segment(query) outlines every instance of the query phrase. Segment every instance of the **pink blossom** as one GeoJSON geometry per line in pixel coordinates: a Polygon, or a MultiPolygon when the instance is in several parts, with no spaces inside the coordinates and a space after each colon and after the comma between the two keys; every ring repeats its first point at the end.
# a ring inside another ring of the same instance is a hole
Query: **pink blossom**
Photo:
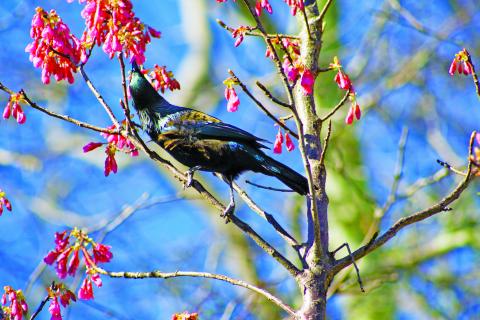
{"type": "Polygon", "coordinates": [[[240,103],[240,101],[238,97],[234,88],[230,86],[226,86],[224,94],[227,101],[227,111],[230,112],[234,112],[238,110],[238,107],[240,103]]]}
{"type": "Polygon", "coordinates": [[[292,82],[296,81],[297,78],[299,74],[299,70],[298,67],[295,66],[291,64],[291,63],[287,57],[285,57],[283,63],[283,69],[289,81],[292,82]]]}
{"type": "Polygon", "coordinates": [[[103,51],[111,58],[117,53],[124,52],[126,56],[140,64],[145,63],[145,55],[146,45],[151,42],[151,37],[158,38],[162,35],[160,32],[151,27],[146,25],[137,18],[134,13],[132,4],[130,0],[105,1],[89,0],[84,0],[79,3],[85,3],[85,6],[81,13],[82,17],[85,19],[86,29],[80,41],[87,47],[91,47],[95,45],[102,46],[103,51]]]}
{"type": "Polygon", "coordinates": [[[102,281],[98,273],[92,273],[90,277],[92,282],[98,287],[101,287],[102,285],[102,281]]]}
{"type": "Polygon", "coordinates": [[[62,320],[61,312],[60,311],[60,305],[58,301],[58,297],[55,296],[54,298],[50,299],[50,305],[48,309],[51,315],[51,320],[62,320]]]}
{"type": "Polygon", "coordinates": [[[105,176],[109,176],[110,172],[117,173],[118,167],[117,163],[115,159],[115,154],[116,150],[117,150],[115,146],[111,144],[109,144],[106,149],[105,152],[107,156],[105,160],[105,165],[104,172],[105,176]]]}
{"type": "Polygon", "coordinates": [[[286,147],[289,152],[293,150],[294,150],[295,147],[288,132],[286,132],[285,135],[285,143],[286,147]]]}
{"type": "Polygon", "coordinates": [[[111,261],[113,255],[110,251],[111,246],[102,245],[104,244],[97,243],[93,248],[93,252],[94,262],[97,263],[106,263],[111,261]]]}
{"type": "Polygon", "coordinates": [[[21,107],[20,102],[24,102],[22,93],[18,92],[20,93],[12,94],[11,94],[8,102],[3,112],[3,118],[5,119],[9,119],[12,115],[14,119],[15,118],[18,124],[23,124],[26,120],[26,116],[22,108],[21,107]]]}
{"type": "Polygon", "coordinates": [[[309,95],[313,93],[313,88],[315,80],[313,75],[311,71],[308,69],[304,69],[303,73],[301,74],[301,78],[300,83],[301,81],[301,86],[305,95],[309,95]]]}
{"type": "Polygon", "coordinates": [[[90,279],[88,278],[90,277],[86,277],[83,282],[79,290],[78,294],[78,298],[82,299],[83,300],[89,300],[94,299],[93,290],[92,284],[90,279]]]}
{"type": "Polygon", "coordinates": [[[262,10],[262,8],[266,10],[269,14],[272,14],[273,11],[271,5],[270,5],[268,0],[256,0],[255,11],[257,15],[257,16],[261,16],[262,10]]]}
{"type": "Polygon", "coordinates": [[[335,81],[341,89],[349,91],[350,90],[352,90],[352,84],[347,74],[345,74],[340,68],[334,78],[335,81]]]}
{"type": "Polygon", "coordinates": [[[474,71],[474,67],[471,61],[470,55],[466,49],[464,47],[464,49],[458,52],[455,56],[450,65],[448,73],[453,76],[457,71],[459,75],[460,74],[469,75],[473,73],[474,71]]]}
{"type": "MultiPolygon", "coordinates": [[[[70,83],[74,83],[73,73],[76,73],[77,65],[82,59],[81,58],[86,56],[86,49],[81,43],[70,31],[68,27],[53,9],[48,13],[43,9],[38,7],[32,21],[30,35],[33,40],[24,50],[30,54],[29,58],[35,67],[42,69],[42,82],[46,84],[50,84],[50,77],[54,76],[57,81],[66,80],[70,83]]],[[[22,121],[22,115],[19,120],[22,121]]]]}
{"type": "Polygon", "coordinates": [[[345,123],[349,125],[352,124],[355,119],[358,120],[360,120],[361,116],[361,111],[360,107],[356,101],[354,97],[352,100],[351,108],[350,106],[349,110],[345,119],[345,123]]]}
{"type": "Polygon", "coordinates": [[[304,6],[304,0],[285,0],[285,1],[291,8],[291,14],[295,16],[298,10],[303,10],[304,6]]]}
{"type": "Polygon", "coordinates": [[[276,137],[274,144],[273,152],[277,154],[280,154],[282,151],[283,136],[281,130],[279,129],[277,134],[276,137]]]}
{"type": "Polygon", "coordinates": [[[152,84],[157,91],[160,90],[163,94],[166,89],[168,89],[171,91],[178,90],[180,89],[180,85],[178,81],[174,77],[173,73],[171,71],[167,71],[166,66],[159,67],[156,63],[151,71],[145,70],[143,72],[148,74],[152,80],[152,84]]]}
{"type": "Polygon", "coordinates": [[[7,308],[0,308],[3,312],[6,319],[18,320],[22,320],[24,315],[28,312],[28,306],[25,300],[22,290],[16,290],[9,286],[4,286],[4,293],[2,296],[1,303],[7,308]]]}
{"type": "Polygon", "coordinates": [[[75,249],[73,253],[73,255],[69,262],[67,271],[68,275],[73,276],[76,274],[77,268],[78,270],[80,260],[79,259],[79,250],[77,249],[75,249]]]}
{"type": "Polygon", "coordinates": [[[103,145],[105,143],[95,142],[91,142],[89,143],[83,147],[83,152],[86,153],[98,148],[99,147],[103,145]]]}

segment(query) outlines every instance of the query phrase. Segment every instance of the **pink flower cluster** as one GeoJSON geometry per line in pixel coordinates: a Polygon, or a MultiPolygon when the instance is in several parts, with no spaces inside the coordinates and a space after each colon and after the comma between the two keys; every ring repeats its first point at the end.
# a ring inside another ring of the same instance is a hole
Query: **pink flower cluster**
{"type": "Polygon", "coordinates": [[[146,69],[142,70],[143,73],[148,75],[152,80],[152,84],[157,91],[160,90],[163,94],[167,88],[171,91],[176,89],[179,90],[180,86],[179,82],[174,78],[173,72],[167,70],[165,65],[161,67],[155,64],[153,69],[149,70],[146,69]]]}
{"type": "Polygon", "coordinates": [[[6,197],[6,193],[2,190],[0,188],[0,216],[2,215],[3,211],[3,207],[5,207],[8,211],[12,211],[12,207],[10,202],[6,197]]]}
{"type": "Polygon", "coordinates": [[[340,89],[347,91],[349,94],[349,100],[351,101],[351,105],[345,119],[345,123],[349,125],[352,124],[355,119],[360,121],[361,115],[361,110],[359,105],[356,100],[356,92],[352,83],[348,75],[344,73],[342,66],[337,56],[334,57],[334,62],[329,65],[333,70],[337,70],[337,74],[335,75],[334,80],[336,82],[340,89]]]}
{"type": "Polygon", "coordinates": [[[50,84],[50,77],[53,75],[57,81],[67,79],[69,83],[74,83],[73,73],[75,73],[79,62],[85,62],[87,58],[85,48],[82,44],[70,31],[68,27],[53,9],[48,13],[43,9],[38,7],[32,21],[30,33],[33,42],[27,45],[25,51],[30,54],[29,58],[35,67],[43,69],[41,78],[43,83],[50,84]]]}
{"type": "Polygon", "coordinates": [[[97,264],[109,262],[113,256],[110,251],[110,247],[93,241],[85,232],[75,228],[67,236],[67,231],[55,234],[55,241],[56,247],[45,256],[44,262],[49,265],[55,264],[55,269],[58,277],[62,279],[69,275],[74,276],[78,269],[80,261],[79,253],[82,252],[83,256],[83,260],[86,266],[86,272],[87,276],[83,282],[78,294],[78,298],[86,300],[93,299],[93,294],[92,281],[98,287],[102,287],[102,282],[96,270],[97,264]],[[74,238],[74,244],[70,243],[70,238],[74,238]],[[91,252],[87,249],[90,248],[91,252]]]}
{"type": "Polygon", "coordinates": [[[473,73],[474,69],[473,65],[471,61],[470,56],[467,50],[464,48],[463,50],[458,52],[455,56],[450,66],[449,70],[449,74],[453,76],[457,71],[459,75],[460,74],[469,75],[473,73]]]}
{"type": "Polygon", "coordinates": [[[62,305],[65,309],[69,305],[71,301],[76,301],[75,294],[71,291],[62,283],[58,284],[55,284],[48,288],[48,293],[50,301],[50,304],[48,309],[51,315],[51,320],[62,320],[61,310],[60,305],[62,305]]]}
{"type": "Polygon", "coordinates": [[[172,316],[172,320],[199,320],[199,318],[198,313],[192,313],[184,312],[180,314],[175,314],[172,316]]]}
{"type": "MultiPolygon", "coordinates": [[[[283,70],[287,77],[290,82],[295,83],[299,78],[302,90],[305,95],[309,95],[313,94],[313,89],[315,81],[315,77],[313,73],[304,65],[300,58],[300,50],[298,40],[291,39],[287,38],[282,38],[281,40],[277,39],[272,40],[272,44],[279,45],[283,46],[283,50],[287,52],[283,57],[283,70]]],[[[274,54],[268,47],[265,54],[266,57],[274,58],[274,54]]]]}
{"type": "MultiPolygon", "coordinates": [[[[151,27],[147,26],[136,17],[132,10],[133,6],[130,0],[79,0],[80,3],[86,3],[80,15],[85,19],[86,29],[81,39],[85,46],[90,48],[95,45],[99,46],[103,44],[102,49],[112,58],[116,52],[124,52],[126,56],[140,64],[145,63],[145,55],[146,45],[151,42],[151,37],[159,38],[162,34],[151,27]]],[[[72,2],[75,0],[66,0],[72,2]]]]}
{"type": "Polygon", "coordinates": [[[24,112],[21,107],[20,103],[23,102],[23,96],[21,93],[11,94],[7,104],[4,109],[3,114],[3,118],[5,119],[9,119],[12,115],[14,119],[15,118],[18,124],[23,124],[26,120],[26,116],[24,112]]]}
{"type": "Polygon", "coordinates": [[[235,90],[234,85],[238,84],[236,80],[232,78],[228,78],[222,83],[224,83],[226,87],[224,93],[225,98],[227,101],[227,111],[230,112],[236,112],[240,103],[239,97],[238,96],[235,90]]]}
{"type": "Polygon", "coordinates": [[[9,286],[4,286],[4,293],[1,299],[1,303],[3,306],[0,311],[4,311],[3,312],[5,319],[18,320],[22,320],[24,315],[28,312],[28,306],[25,300],[22,290],[16,290],[9,286]]]}
{"type": "MultiPolygon", "coordinates": [[[[281,129],[279,128],[274,144],[273,152],[277,154],[283,153],[282,152],[282,145],[284,141],[284,140],[281,129]]],[[[294,150],[295,147],[288,132],[285,132],[285,143],[286,147],[289,152],[293,150],[294,150]]]]}
{"type": "MultiPolygon", "coordinates": [[[[105,160],[104,171],[105,176],[107,176],[112,172],[117,174],[118,166],[115,157],[116,151],[120,151],[129,154],[133,157],[138,156],[138,151],[135,147],[130,140],[120,134],[116,134],[100,133],[107,141],[107,143],[97,142],[91,142],[83,147],[83,152],[86,153],[96,149],[103,145],[106,145],[105,152],[107,156],[105,160]]],[[[111,125],[108,129],[115,129],[115,125],[111,125]]],[[[122,123],[123,126],[127,125],[125,119],[122,123]]]]}
{"type": "Polygon", "coordinates": [[[299,9],[301,12],[304,8],[304,0],[284,0],[291,9],[291,13],[294,17],[299,9]]]}

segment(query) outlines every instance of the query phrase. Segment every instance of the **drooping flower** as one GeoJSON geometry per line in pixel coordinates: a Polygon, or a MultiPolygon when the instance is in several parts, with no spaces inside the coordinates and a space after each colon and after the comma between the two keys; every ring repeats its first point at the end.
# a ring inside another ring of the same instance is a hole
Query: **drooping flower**
{"type": "Polygon", "coordinates": [[[112,258],[112,254],[110,251],[111,246],[102,245],[104,244],[97,243],[93,248],[93,252],[94,262],[97,263],[105,263],[109,262],[112,258]]]}
{"type": "Polygon", "coordinates": [[[300,83],[302,88],[305,95],[310,95],[313,93],[313,89],[315,81],[315,79],[312,72],[308,69],[304,68],[302,73],[301,74],[301,78],[300,83]]]}
{"type": "Polygon", "coordinates": [[[33,40],[24,50],[30,54],[29,58],[35,67],[43,69],[41,78],[43,83],[50,84],[50,77],[54,76],[57,81],[66,80],[70,83],[74,83],[73,73],[77,72],[77,64],[86,62],[87,57],[86,53],[86,49],[83,45],[70,31],[68,27],[54,10],[47,12],[43,9],[37,6],[36,13],[33,17],[31,26],[30,35],[33,40]]]}
{"type": "Polygon", "coordinates": [[[82,299],[83,300],[89,300],[94,299],[92,283],[89,277],[86,277],[82,283],[78,293],[78,298],[82,299]]]}
{"type": "Polygon", "coordinates": [[[105,160],[104,174],[107,176],[111,173],[109,172],[117,173],[118,167],[115,157],[115,155],[117,148],[112,144],[108,144],[106,149],[105,152],[107,156],[105,160]]]}
{"type": "Polygon", "coordinates": [[[356,100],[356,96],[355,93],[349,95],[349,96],[351,103],[349,110],[345,119],[345,123],[349,125],[352,124],[355,119],[360,121],[361,115],[361,110],[359,105],[356,100]]]}
{"type": "Polygon", "coordinates": [[[56,297],[51,298],[50,301],[50,305],[48,309],[51,315],[51,320],[62,320],[62,318],[60,310],[60,305],[58,301],[58,297],[54,296],[56,297]]]}
{"type": "Polygon", "coordinates": [[[283,136],[280,127],[279,129],[276,136],[273,149],[273,152],[277,154],[280,154],[282,151],[283,136]]]}
{"type": "Polygon", "coordinates": [[[231,87],[227,87],[226,89],[225,87],[225,97],[227,101],[227,111],[232,112],[236,112],[240,103],[240,101],[236,93],[235,88],[231,87]]]}
{"type": "Polygon", "coordinates": [[[289,152],[293,150],[294,150],[295,147],[288,132],[286,132],[285,135],[285,143],[286,147],[289,152]]]}
{"type": "Polygon", "coordinates": [[[353,90],[353,87],[351,81],[348,76],[348,75],[344,73],[340,68],[334,78],[335,81],[341,89],[348,91],[353,90]]]}
{"type": "Polygon", "coordinates": [[[23,124],[26,120],[26,116],[24,112],[21,107],[20,103],[25,103],[23,96],[24,95],[20,92],[15,94],[11,94],[8,102],[4,109],[3,114],[3,118],[5,119],[9,119],[12,115],[14,119],[15,118],[18,124],[23,124]]]}
{"type": "Polygon", "coordinates": [[[167,71],[166,66],[159,67],[156,63],[150,71],[145,69],[141,71],[146,74],[152,79],[152,84],[157,91],[160,90],[163,94],[166,89],[172,91],[176,89],[180,89],[180,85],[178,81],[174,77],[173,72],[167,71]]]}
{"type": "Polygon", "coordinates": [[[89,143],[83,147],[83,152],[86,153],[96,149],[101,146],[105,144],[104,143],[98,142],[91,142],[89,143]]]}
{"type": "Polygon", "coordinates": [[[453,76],[457,71],[460,74],[469,75],[473,73],[474,69],[474,67],[471,60],[470,55],[466,49],[464,47],[464,49],[458,52],[453,59],[449,69],[449,74],[453,76]]]}
{"type": "Polygon", "coordinates": [[[304,6],[304,0],[284,0],[291,9],[291,13],[294,17],[295,16],[298,10],[303,10],[304,6]]]}
{"type": "Polygon", "coordinates": [[[269,14],[272,14],[273,11],[271,6],[269,2],[269,0],[256,0],[255,11],[257,15],[257,16],[261,16],[262,12],[262,9],[266,10],[269,14]]]}

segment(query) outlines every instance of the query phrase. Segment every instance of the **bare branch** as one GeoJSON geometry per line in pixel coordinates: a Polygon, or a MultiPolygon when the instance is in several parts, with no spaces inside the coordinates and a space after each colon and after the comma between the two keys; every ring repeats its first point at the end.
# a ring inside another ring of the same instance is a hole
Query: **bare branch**
{"type": "Polygon", "coordinates": [[[350,91],[347,91],[343,98],[340,101],[329,113],[322,118],[321,119],[322,122],[328,119],[336,113],[344,104],[347,100],[350,94],[350,91]]]}
{"type": "Polygon", "coordinates": [[[188,277],[207,278],[222,281],[251,290],[263,296],[268,300],[272,302],[287,312],[296,319],[296,314],[292,307],[289,306],[282,301],[277,297],[265,290],[248,283],[242,280],[234,279],[224,275],[205,272],[182,271],[170,272],[153,271],[149,272],[111,272],[98,268],[95,269],[102,274],[114,278],[142,279],[145,278],[158,278],[165,279],[179,277],[188,277]]]}
{"type": "Polygon", "coordinates": [[[273,96],[273,95],[263,84],[258,81],[256,81],[256,85],[262,90],[267,97],[275,103],[283,107],[291,109],[293,107],[290,105],[280,100],[273,96]]]}
{"type": "Polygon", "coordinates": [[[298,251],[299,244],[297,240],[290,235],[278,222],[272,215],[268,213],[258,206],[238,184],[234,182],[233,186],[236,191],[249,207],[260,216],[270,223],[280,236],[295,249],[298,251]]]}
{"type": "MultiPolygon", "coordinates": [[[[438,213],[449,210],[449,205],[459,198],[471,181],[475,178],[475,174],[472,174],[473,162],[471,158],[474,139],[476,132],[473,132],[470,139],[469,148],[468,168],[464,178],[451,193],[435,204],[430,207],[407,216],[396,221],[384,234],[358,249],[352,254],[353,258],[357,261],[361,258],[382,246],[394,237],[401,230],[407,226],[424,220],[438,213]]],[[[344,257],[336,262],[331,271],[335,274],[338,272],[352,263],[350,257],[344,257]]]]}
{"type": "Polygon", "coordinates": [[[106,102],[102,96],[95,87],[89,78],[84,69],[83,65],[80,65],[78,68],[85,81],[87,85],[99,102],[102,105],[109,116],[111,120],[115,125],[118,128],[120,128],[120,125],[113,112],[109,105],[106,102]]]}
{"type": "Polygon", "coordinates": [[[331,135],[332,130],[332,126],[331,119],[328,123],[327,134],[324,140],[324,145],[320,158],[320,165],[324,166],[325,157],[326,153],[329,143],[331,135]]]}
{"type": "Polygon", "coordinates": [[[330,5],[332,4],[333,0],[327,0],[327,1],[324,6],[322,10],[319,15],[318,21],[322,21],[328,10],[330,5]]]}
{"type": "MultiPolygon", "coordinates": [[[[19,91],[22,94],[23,98],[27,103],[31,107],[40,111],[50,116],[72,123],[80,127],[86,128],[98,132],[105,133],[109,133],[111,134],[116,133],[115,130],[108,129],[95,126],[85,122],[72,118],[68,116],[57,113],[47,109],[40,106],[29,98],[23,89],[19,91]]],[[[16,93],[5,86],[0,82],[0,90],[8,93],[11,95],[16,93]]]]}
{"type": "MultiPolygon", "coordinates": [[[[298,36],[283,34],[267,34],[267,38],[274,39],[280,38],[291,39],[299,39],[299,37],[298,36]]],[[[230,32],[234,32],[235,28],[229,26],[225,24],[226,23],[219,19],[216,19],[216,21],[221,27],[230,32]]],[[[257,28],[252,28],[252,30],[250,31],[245,32],[245,35],[260,37],[264,37],[264,35],[258,32],[253,31],[257,28]]]]}

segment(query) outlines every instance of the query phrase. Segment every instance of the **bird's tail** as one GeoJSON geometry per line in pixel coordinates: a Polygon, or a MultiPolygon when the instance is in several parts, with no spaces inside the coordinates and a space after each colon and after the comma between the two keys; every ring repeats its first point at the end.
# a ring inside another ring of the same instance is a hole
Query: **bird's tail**
{"type": "Polygon", "coordinates": [[[290,188],[296,192],[302,195],[308,194],[308,183],[306,178],[292,169],[285,165],[265,155],[264,154],[265,161],[262,162],[262,173],[267,175],[274,176],[277,178],[290,188]]]}

